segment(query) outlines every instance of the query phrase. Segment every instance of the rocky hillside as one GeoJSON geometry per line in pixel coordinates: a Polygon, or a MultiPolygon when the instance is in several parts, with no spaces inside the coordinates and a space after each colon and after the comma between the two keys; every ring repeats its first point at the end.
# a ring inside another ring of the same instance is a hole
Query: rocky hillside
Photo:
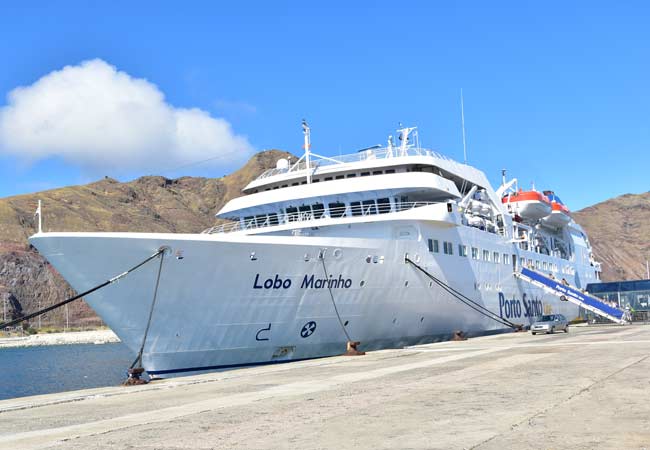
{"type": "Polygon", "coordinates": [[[603,266],[602,278],[606,281],[638,279],[646,278],[645,260],[650,258],[650,192],[639,194],[626,194],[586,208],[574,213],[574,219],[585,228],[593,247],[596,259],[602,262],[603,266]]]}
{"type": "MultiPolygon", "coordinates": [[[[241,194],[241,189],[266,169],[274,167],[278,159],[290,155],[282,151],[272,150],[256,154],[239,170],[220,179],[186,177],[171,179],[158,176],[150,176],[123,183],[107,178],[87,185],[66,187],[37,193],[0,199],[0,303],[0,313],[10,319],[73,296],[73,291],[48,263],[28,245],[27,238],[37,230],[33,215],[39,198],[44,204],[44,231],[104,231],[199,232],[215,224],[214,213],[231,199],[241,194]]],[[[99,321],[84,302],[76,302],[69,305],[68,314],[71,326],[97,325],[99,321]]],[[[62,326],[65,322],[65,310],[61,309],[43,316],[42,325],[62,326]]]]}

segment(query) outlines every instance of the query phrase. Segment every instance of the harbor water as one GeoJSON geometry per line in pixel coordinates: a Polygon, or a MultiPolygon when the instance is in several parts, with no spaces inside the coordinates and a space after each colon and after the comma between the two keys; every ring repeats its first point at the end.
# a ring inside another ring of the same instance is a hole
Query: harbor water
{"type": "Polygon", "coordinates": [[[133,361],[134,356],[130,350],[121,343],[91,344],[59,345],[0,349],[0,356],[0,400],[19,397],[68,391],[89,388],[119,385],[126,377],[126,370],[133,361]]]}

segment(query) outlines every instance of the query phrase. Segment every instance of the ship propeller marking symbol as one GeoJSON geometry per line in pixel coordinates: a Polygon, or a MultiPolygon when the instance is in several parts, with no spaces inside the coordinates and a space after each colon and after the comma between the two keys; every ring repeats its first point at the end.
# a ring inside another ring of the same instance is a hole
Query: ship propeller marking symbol
{"type": "Polygon", "coordinates": [[[314,332],[317,326],[316,322],[312,321],[310,321],[303,326],[300,332],[300,334],[302,338],[306,338],[312,335],[314,332]]]}

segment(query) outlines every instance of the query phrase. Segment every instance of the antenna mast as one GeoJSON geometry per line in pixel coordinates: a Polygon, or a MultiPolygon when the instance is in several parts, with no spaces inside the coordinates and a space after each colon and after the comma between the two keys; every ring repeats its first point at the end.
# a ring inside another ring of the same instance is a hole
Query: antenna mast
{"type": "Polygon", "coordinates": [[[465,129],[464,116],[464,105],[463,92],[462,87],[460,91],[461,101],[461,117],[462,131],[463,145],[464,159],[464,163],[467,164],[467,158],[466,137],[465,129]]]}
{"type": "Polygon", "coordinates": [[[305,119],[302,119],[302,126],[304,137],[305,159],[307,170],[307,184],[311,184],[311,178],[310,155],[310,128],[307,123],[305,119]]]}

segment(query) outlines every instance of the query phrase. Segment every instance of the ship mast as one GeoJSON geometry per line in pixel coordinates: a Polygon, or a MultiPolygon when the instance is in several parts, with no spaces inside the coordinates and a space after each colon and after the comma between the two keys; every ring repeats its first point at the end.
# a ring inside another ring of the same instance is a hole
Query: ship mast
{"type": "Polygon", "coordinates": [[[310,128],[304,118],[302,121],[302,126],[304,137],[305,159],[307,171],[307,184],[311,184],[311,178],[310,155],[310,128]]]}

